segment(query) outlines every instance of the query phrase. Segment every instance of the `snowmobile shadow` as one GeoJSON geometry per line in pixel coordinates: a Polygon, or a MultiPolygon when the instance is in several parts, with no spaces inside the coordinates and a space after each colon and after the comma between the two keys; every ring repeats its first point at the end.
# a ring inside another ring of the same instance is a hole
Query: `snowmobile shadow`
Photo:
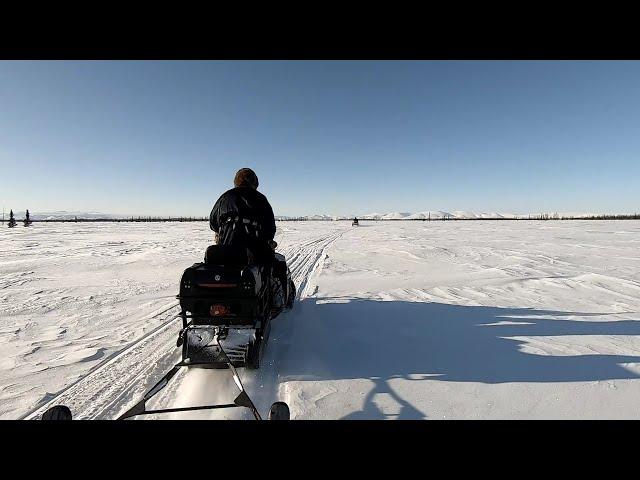
{"type": "Polygon", "coordinates": [[[606,314],[594,314],[527,309],[468,306],[416,302],[331,299],[307,299],[298,304],[287,348],[279,352],[279,381],[366,379],[374,381],[374,389],[366,396],[363,409],[344,418],[386,418],[372,400],[379,393],[389,394],[402,407],[396,418],[426,418],[395,392],[388,381],[398,378],[415,381],[447,381],[495,384],[510,382],[573,382],[640,378],[639,374],[625,368],[623,364],[640,364],[640,355],[583,354],[590,349],[582,346],[565,349],[549,347],[545,353],[538,354],[523,350],[528,341],[516,337],[543,337],[589,335],[640,335],[640,320],[591,321],[583,318],[598,315],[606,318],[606,314]],[[582,319],[568,319],[574,315],[582,319]]]}

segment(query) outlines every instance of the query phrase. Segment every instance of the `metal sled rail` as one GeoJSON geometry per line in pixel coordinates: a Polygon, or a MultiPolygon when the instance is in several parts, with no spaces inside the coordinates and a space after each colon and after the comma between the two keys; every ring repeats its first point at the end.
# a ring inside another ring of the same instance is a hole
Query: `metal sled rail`
{"type": "Polygon", "coordinates": [[[233,404],[210,405],[151,410],[146,410],[146,403],[169,384],[180,368],[192,366],[205,365],[209,363],[189,363],[181,362],[177,364],[153,387],[145,394],[141,401],[136,404],[116,420],[122,420],[136,416],[177,412],[242,407],[249,408],[257,421],[262,419],[259,412],[246,392],[235,367],[227,355],[221,343],[216,339],[221,352],[218,357],[222,363],[226,363],[233,376],[234,382],[239,390],[239,394],[234,400],[233,404]]]}
{"type": "MultiPolygon", "coordinates": [[[[263,420],[254,404],[246,392],[235,367],[227,355],[222,345],[218,342],[220,350],[221,363],[226,363],[232,374],[239,393],[232,404],[207,405],[161,409],[147,410],[146,403],[167,386],[180,369],[184,367],[203,365],[204,366],[209,363],[189,363],[181,362],[177,364],[154,385],[143,397],[138,403],[116,419],[123,420],[133,417],[145,415],[207,410],[243,407],[249,409],[256,420],[263,420]]],[[[41,420],[72,420],[72,415],[67,406],[57,405],[45,411],[41,420]]],[[[271,407],[269,414],[269,420],[290,420],[290,413],[288,405],[283,402],[274,402],[271,407]]]]}

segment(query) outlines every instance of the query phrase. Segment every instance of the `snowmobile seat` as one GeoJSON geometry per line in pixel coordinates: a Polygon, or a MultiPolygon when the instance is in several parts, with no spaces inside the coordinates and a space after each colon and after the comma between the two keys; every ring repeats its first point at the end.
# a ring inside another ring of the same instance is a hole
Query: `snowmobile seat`
{"type": "Polygon", "coordinates": [[[204,264],[211,267],[216,266],[223,267],[228,270],[247,270],[251,272],[254,277],[258,280],[258,288],[267,273],[266,265],[257,264],[251,251],[245,247],[241,247],[230,245],[210,245],[205,252],[204,264]]]}
{"type": "Polygon", "coordinates": [[[208,265],[223,265],[229,267],[244,267],[250,264],[249,252],[248,252],[247,248],[228,245],[210,245],[205,252],[204,262],[208,265]]]}

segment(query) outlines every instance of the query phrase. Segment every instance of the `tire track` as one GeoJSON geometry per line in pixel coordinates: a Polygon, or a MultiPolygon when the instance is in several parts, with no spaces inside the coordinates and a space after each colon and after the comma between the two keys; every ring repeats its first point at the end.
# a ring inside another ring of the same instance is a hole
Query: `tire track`
{"type": "MultiPolygon", "coordinates": [[[[295,306],[292,311],[283,313],[275,320],[265,354],[262,367],[256,371],[245,371],[242,381],[257,408],[266,419],[271,405],[274,401],[284,401],[291,405],[290,391],[281,388],[279,366],[282,355],[286,352],[288,344],[297,324],[300,315],[295,306]]],[[[349,229],[341,229],[300,245],[295,251],[283,249],[283,253],[292,251],[292,257],[287,259],[289,264],[292,277],[297,288],[296,301],[303,300],[312,294],[313,279],[321,272],[327,249],[349,229]]]]}
{"type": "Polygon", "coordinates": [[[311,241],[299,246],[293,252],[290,259],[286,248],[283,253],[287,259],[292,278],[297,287],[297,299],[302,299],[308,296],[307,289],[310,280],[314,275],[317,269],[321,267],[321,262],[325,257],[325,250],[333,243],[344,234],[346,230],[339,230],[328,235],[311,241]]]}

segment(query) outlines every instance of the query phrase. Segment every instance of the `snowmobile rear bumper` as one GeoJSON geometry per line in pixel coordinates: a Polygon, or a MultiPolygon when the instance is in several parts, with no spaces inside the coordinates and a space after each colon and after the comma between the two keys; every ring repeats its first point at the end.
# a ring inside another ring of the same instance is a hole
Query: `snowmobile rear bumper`
{"type": "Polygon", "coordinates": [[[255,360],[252,356],[256,342],[261,343],[260,326],[256,329],[242,326],[225,327],[208,325],[188,325],[180,334],[178,345],[182,347],[182,360],[181,365],[205,368],[228,368],[229,361],[236,367],[254,366],[255,360]],[[221,343],[221,339],[225,342],[224,349],[221,343]]]}

